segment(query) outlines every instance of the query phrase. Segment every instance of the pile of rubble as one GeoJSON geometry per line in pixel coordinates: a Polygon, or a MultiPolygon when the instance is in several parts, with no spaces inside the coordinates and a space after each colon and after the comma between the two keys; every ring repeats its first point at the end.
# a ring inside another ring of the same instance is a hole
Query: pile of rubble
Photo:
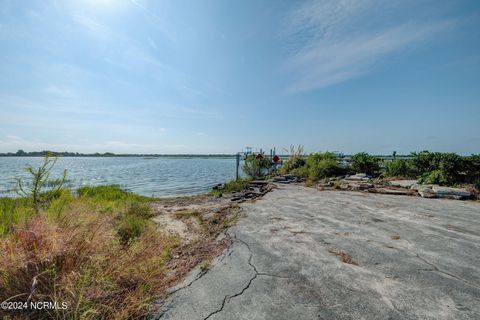
{"type": "Polygon", "coordinates": [[[255,199],[263,196],[275,187],[267,181],[261,180],[255,180],[250,182],[248,187],[247,187],[241,192],[234,193],[231,197],[231,201],[243,201],[251,199],[255,199]]]}
{"type": "MultiPolygon", "coordinates": [[[[419,184],[417,180],[397,180],[385,182],[386,181],[376,180],[370,175],[363,173],[359,173],[354,175],[339,176],[316,186],[323,188],[332,188],[344,190],[361,191],[376,193],[398,195],[420,196],[426,198],[442,198],[460,200],[475,198],[475,195],[470,191],[463,188],[459,188],[445,187],[437,185],[427,185],[419,184]]],[[[298,178],[292,175],[277,176],[271,181],[278,183],[289,183],[298,181],[298,178]]]]}

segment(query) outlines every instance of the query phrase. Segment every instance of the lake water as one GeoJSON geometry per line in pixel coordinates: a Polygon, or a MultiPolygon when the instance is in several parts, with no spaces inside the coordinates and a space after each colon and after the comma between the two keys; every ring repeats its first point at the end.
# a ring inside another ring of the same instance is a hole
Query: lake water
{"type": "MultiPolygon", "coordinates": [[[[75,189],[81,186],[94,185],[117,184],[132,192],[149,196],[165,197],[197,194],[209,191],[213,185],[233,179],[235,175],[235,166],[236,162],[234,157],[230,158],[170,157],[162,157],[151,159],[145,159],[141,157],[59,157],[50,178],[60,178],[63,169],[67,169],[67,186],[75,189]]],[[[23,177],[28,179],[28,175],[24,169],[28,164],[37,167],[44,161],[42,157],[0,157],[0,196],[14,196],[15,177],[23,177]]]]}

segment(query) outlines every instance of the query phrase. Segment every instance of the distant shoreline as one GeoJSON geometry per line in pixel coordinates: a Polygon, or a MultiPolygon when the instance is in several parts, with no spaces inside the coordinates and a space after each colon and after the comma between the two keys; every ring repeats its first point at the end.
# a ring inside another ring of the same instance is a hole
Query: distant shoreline
{"type": "Polygon", "coordinates": [[[153,158],[169,157],[186,158],[184,157],[193,158],[234,158],[236,154],[124,154],[102,153],[85,154],[81,153],[61,152],[45,152],[36,152],[14,153],[0,153],[0,157],[43,157],[47,155],[58,157],[130,157],[153,158]]]}

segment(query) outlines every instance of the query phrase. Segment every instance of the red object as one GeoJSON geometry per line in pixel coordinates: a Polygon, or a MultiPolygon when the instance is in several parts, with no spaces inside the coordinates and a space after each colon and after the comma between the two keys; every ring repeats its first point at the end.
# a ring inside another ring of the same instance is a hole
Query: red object
{"type": "Polygon", "coordinates": [[[280,157],[277,155],[275,155],[272,159],[274,163],[278,163],[280,161],[280,157]]]}

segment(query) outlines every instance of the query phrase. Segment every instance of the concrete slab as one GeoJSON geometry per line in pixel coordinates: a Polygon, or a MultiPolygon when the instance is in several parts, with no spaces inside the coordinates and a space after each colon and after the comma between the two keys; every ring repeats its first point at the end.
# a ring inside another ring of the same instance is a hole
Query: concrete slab
{"type": "Polygon", "coordinates": [[[241,204],[247,216],[229,231],[234,239],[232,244],[207,273],[185,284],[186,288],[175,291],[156,315],[158,319],[480,319],[480,203],[363,193],[357,192],[326,191],[285,184],[254,203],[241,204]]]}
{"type": "Polygon", "coordinates": [[[409,188],[416,184],[417,184],[418,181],[416,180],[392,180],[394,181],[389,181],[389,184],[392,186],[405,188],[409,188]]]}

